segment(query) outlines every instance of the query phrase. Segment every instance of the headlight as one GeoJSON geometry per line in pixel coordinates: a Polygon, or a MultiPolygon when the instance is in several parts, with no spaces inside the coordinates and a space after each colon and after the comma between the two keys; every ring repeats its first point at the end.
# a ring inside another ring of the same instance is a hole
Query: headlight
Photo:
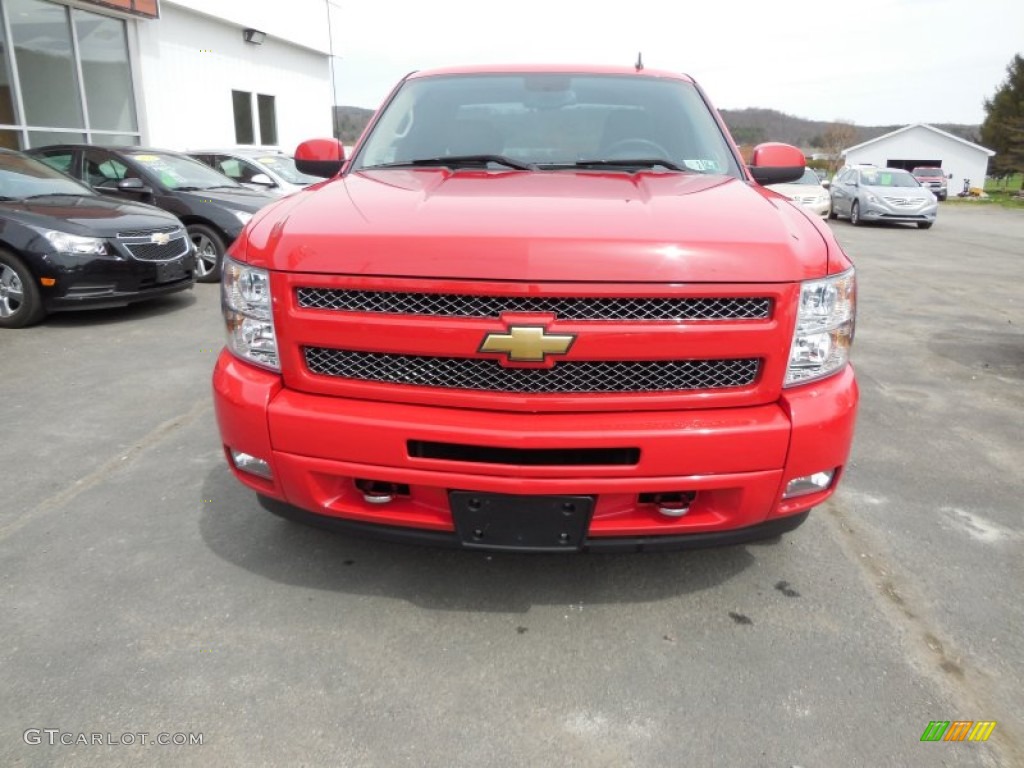
{"type": "Polygon", "coordinates": [[[823,378],[839,371],[847,364],[854,333],[856,306],[856,292],[855,273],[852,268],[842,274],[819,280],[806,281],[801,284],[798,313],[784,385],[788,387],[823,378]]]}
{"type": "Polygon", "coordinates": [[[269,272],[242,264],[225,257],[222,268],[222,307],[227,330],[227,346],[232,353],[249,362],[274,371],[280,371],[279,357],[273,320],[269,272]]]}
{"type": "Polygon", "coordinates": [[[107,255],[107,249],[105,239],[80,236],[58,231],[46,230],[39,230],[51,245],[59,252],[65,254],[89,256],[94,255],[107,255]]]}
{"type": "Polygon", "coordinates": [[[876,204],[880,204],[880,201],[878,197],[868,191],[865,195],[866,199],[869,203],[876,204]]]}
{"type": "Polygon", "coordinates": [[[253,214],[249,212],[239,211],[232,211],[233,214],[243,226],[247,224],[252,218],[253,214]]]}

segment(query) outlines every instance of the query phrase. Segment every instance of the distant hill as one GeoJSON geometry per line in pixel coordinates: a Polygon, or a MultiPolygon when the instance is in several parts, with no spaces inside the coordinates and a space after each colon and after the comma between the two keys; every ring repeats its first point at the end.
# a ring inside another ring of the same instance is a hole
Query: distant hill
{"type": "MultiPolygon", "coordinates": [[[[776,141],[792,144],[806,150],[823,148],[824,143],[822,138],[831,121],[816,121],[793,116],[771,109],[748,108],[744,109],[722,109],[721,113],[737,144],[749,145],[767,141],[776,141]]],[[[357,139],[373,114],[373,110],[349,106],[338,106],[334,108],[335,118],[335,136],[344,143],[351,144],[357,139]]],[[[935,123],[935,127],[975,143],[979,141],[980,126],[964,124],[947,124],[935,123]]],[[[903,127],[899,124],[883,126],[855,126],[857,137],[854,144],[872,139],[903,127]]]]}
{"type": "MultiPolygon", "coordinates": [[[[737,144],[755,144],[766,141],[775,141],[787,143],[806,149],[822,148],[824,144],[822,137],[832,121],[816,121],[793,116],[771,109],[748,108],[739,110],[727,109],[719,110],[737,144]]],[[[979,142],[979,125],[933,123],[934,127],[975,143],[979,142]]],[[[856,133],[854,144],[861,143],[901,128],[903,124],[881,126],[854,126],[856,133]]]]}
{"type": "Polygon", "coordinates": [[[351,144],[355,142],[373,115],[375,110],[349,106],[335,106],[334,111],[334,136],[345,144],[351,144]]]}

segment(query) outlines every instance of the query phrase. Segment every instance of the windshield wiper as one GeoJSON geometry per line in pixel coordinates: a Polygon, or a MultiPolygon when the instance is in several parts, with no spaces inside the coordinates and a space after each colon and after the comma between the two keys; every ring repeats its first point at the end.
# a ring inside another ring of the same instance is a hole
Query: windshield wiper
{"type": "Polygon", "coordinates": [[[81,196],[89,193],[79,192],[53,192],[49,193],[44,193],[27,196],[21,199],[28,200],[48,197],[65,196],[81,196]]]}
{"type": "Polygon", "coordinates": [[[690,169],[682,167],[671,161],[661,158],[637,158],[633,159],[584,159],[572,163],[544,164],[539,167],[546,169],[569,168],[612,168],[637,169],[661,167],[671,171],[690,172],[690,169]]]}
{"type": "Polygon", "coordinates": [[[217,185],[209,186],[202,188],[207,190],[214,189],[232,189],[230,190],[245,189],[240,185],[234,184],[236,185],[217,185]]]}
{"type": "Polygon", "coordinates": [[[473,154],[417,159],[362,167],[358,170],[372,170],[388,168],[417,167],[447,167],[454,168],[461,166],[493,163],[517,170],[537,170],[537,165],[521,162],[499,154],[473,154]]]}
{"type": "Polygon", "coordinates": [[[204,187],[194,186],[177,186],[179,187],[174,187],[172,191],[188,191],[186,192],[201,191],[207,188],[204,187]]]}

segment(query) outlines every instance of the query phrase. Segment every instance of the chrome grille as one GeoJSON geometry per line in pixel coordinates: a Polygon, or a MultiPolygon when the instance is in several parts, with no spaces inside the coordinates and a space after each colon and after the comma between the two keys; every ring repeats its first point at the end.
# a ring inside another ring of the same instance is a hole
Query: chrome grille
{"type": "Polygon", "coordinates": [[[887,197],[882,198],[888,203],[896,207],[901,207],[914,208],[921,207],[927,201],[911,198],[891,197],[887,197]]]}
{"type": "Polygon", "coordinates": [[[120,239],[143,238],[148,239],[152,234],[161,233],[172,233],[180,231],[180,226],[174,224],[164,227],[144,230],[120,232],[116,235],[120,239]]]}
{"type": "Polygon", "coordinates": [[[297,290],[299,306],[303,308],[354,312],[453,317],[495,318],[506,312],[553,313],[563,320],[611,320],[624,321],[769,319],[771,312],[771,299],[766,297],[718,297],[696,298],[485,296],[477,295],[348,290],[303,287],[297,290]]]}
{"type": "Polygon", "coordinates": [[[453,358],[364,352],[314,347],[303,347],[307,368],[315,374],[356,380],[452,389],[539,394],[574,393],[666,392],[744,387],[754,383],[760,368],[759,359],[668,360],[650,361],[562,361],[549,369],[503,367],[494,360],[475,358],[453,358]]]}

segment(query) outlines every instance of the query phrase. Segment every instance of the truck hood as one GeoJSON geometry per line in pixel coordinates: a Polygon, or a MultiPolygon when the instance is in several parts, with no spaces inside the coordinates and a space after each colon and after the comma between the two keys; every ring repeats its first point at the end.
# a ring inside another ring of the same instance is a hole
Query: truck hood
{"type": "Polygon", "coordinates": [[[730,177],[675,173],[541,172],[498,172],[438,169],[394,170],[356,172],[286,198],[249,226],[247,245],[235,248],[235,255],[256,266],[291,272],[486,280],[640,282],[788,282],[822,276],[827,270],[828,249],[824,234],[798,208],[758,186],[730,177]]]}

